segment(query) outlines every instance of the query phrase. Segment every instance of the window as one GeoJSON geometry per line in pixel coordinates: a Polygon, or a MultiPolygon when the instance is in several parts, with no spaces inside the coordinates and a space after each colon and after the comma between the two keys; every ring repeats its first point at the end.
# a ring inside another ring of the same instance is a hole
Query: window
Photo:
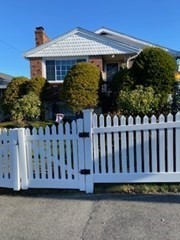
{"type": "Polygon", "coordinates": [[[46,77],[48,81],[60,81],[64,80],[64,79],[67,74],[67,73],[71,68],[71,67],[77,63],[82,62],[86,62],[86,59],[76,59],[72,60],[47,60],[46,63],[46,77]]]}

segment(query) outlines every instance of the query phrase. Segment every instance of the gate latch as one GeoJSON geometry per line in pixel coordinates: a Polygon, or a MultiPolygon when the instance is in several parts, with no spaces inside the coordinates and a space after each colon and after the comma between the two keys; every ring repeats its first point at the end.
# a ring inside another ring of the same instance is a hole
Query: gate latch
{"type": "Polygon", "coordinates": [[[80,132],[79,135],[80,138],[85,138],[90,137],[90,136],[89,132],[80,132]]]}
{"type": "Polygon", "coordinates": [[[85,175],[89,175],[90,173],[90,169],[81,169],[80,172],[80,174],[85,175]]]}

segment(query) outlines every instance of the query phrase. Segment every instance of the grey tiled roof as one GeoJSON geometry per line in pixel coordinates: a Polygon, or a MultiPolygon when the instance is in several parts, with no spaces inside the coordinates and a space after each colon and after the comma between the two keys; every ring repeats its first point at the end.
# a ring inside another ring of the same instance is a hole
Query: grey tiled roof
{"type": "MultiPolygon", "coordinates": [[[[153,46],[162,47],[145,41],[114,31],[108,29],[103,27],[95,32],[92,32],[81,28],[77,28],[54,39],[44,44],[34,48],[24,54],[25,58],[40,57],[57,57],[88,56],[101,55],[122,54],[126,54],[137,53],[145,47],[149,46],[153,46]]],[[[171,54],[175,56],[177,51],[170,49],[161,47],[171,54]]]]}

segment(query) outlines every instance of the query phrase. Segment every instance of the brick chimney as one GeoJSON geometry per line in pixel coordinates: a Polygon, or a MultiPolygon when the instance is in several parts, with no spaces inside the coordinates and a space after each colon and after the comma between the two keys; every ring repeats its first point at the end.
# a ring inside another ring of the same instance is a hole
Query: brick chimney
{"type": "Polygon", "coordinates": [[[44,28],[42,27],[36,27],[35,34],[35,38],[36,46],[42,45],[43,44],[49,41],[50,40],[46,34],[45,35],[44,28]]]}

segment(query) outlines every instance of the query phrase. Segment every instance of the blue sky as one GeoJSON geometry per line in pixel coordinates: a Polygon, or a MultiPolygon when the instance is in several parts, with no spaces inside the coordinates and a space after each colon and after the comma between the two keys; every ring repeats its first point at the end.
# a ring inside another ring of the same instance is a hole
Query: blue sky
{"type": "Polygon", "coordinates": [[[30,70],[28,61],[23,58],[23,52],[27,51],[35,46],[35,42],[34,31],[36,26],[43,26],[47,35],[51,38],[54,38],[77,27],[81,27],[93,31],[103,26],[132,36],[180,51],[180,0],[130,0],[126,1],[120,0],[69,0],[65,1],[57,0],[3,0],[1,3],[0,28],[0,72],[16,76],[30,76],[30,70]]]}

